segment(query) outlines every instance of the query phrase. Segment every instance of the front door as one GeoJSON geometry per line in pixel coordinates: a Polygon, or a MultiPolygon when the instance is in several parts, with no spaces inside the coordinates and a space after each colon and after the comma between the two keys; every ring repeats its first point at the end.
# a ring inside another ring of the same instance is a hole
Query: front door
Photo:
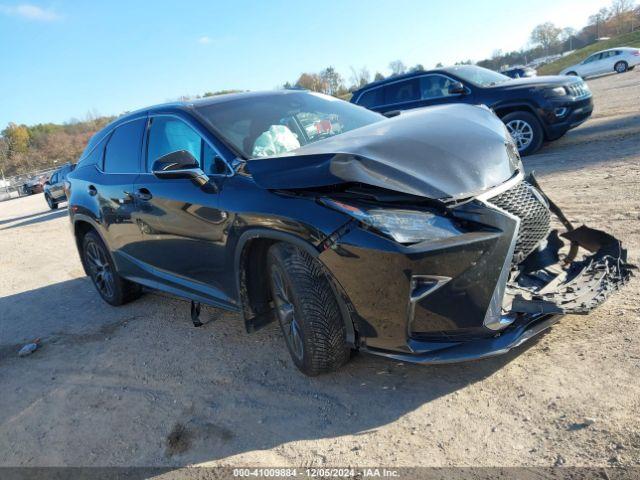
{"type": "Polygon", "coordinates": [[[133,260],[149,278],[170,288],[181,290],[225,306],[235,302],[224,294],[219,281],[224,274],[227,214],[218,210],[219,193],[224,181],[224,163],[216,151],[205,139],[198,126],[187,118],[174,115],[158,115],[149,118],[144,171],[135,182],[134,193],[136,205],[135,220],[138,230],[138,241],[132,254],[133,260]],[[199,160],[202,169],[210,178],[210,182],[203,187],[188,179],[160,179],[152,174],[153,163],[162,156],[179,150],[186,150],[199,160]]]}
{"type": "Polygon", "coordinates": [[[471,91],[469,87],[465,87],[466,93],[451,93],[449,90],[457,81],[445,75],[433,73],[420,77],[420,86],[422,105],[427,106],[454,103],[472,103],[471,91]]]}

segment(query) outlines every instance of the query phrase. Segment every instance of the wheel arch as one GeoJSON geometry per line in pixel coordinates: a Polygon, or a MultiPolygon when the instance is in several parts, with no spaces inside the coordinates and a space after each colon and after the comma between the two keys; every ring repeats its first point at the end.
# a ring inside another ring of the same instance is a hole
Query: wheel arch
{"type": "Polygon", "coordinates": [[[531,105],[524,103],[515,103],[513,104],[506,104],[497,106],[493,108],[496,115],[501,119],[505,116],[511,113],[522,111],[532,114],[541,124],[543,123],[535,108],[531,105]]]}
{"type": "MultiPolygon", "coordinates": [[[[84,237],[88,232],[93,231],[99,236],[105,245],[108,245],[96,222],[88,216],[80,214],[75,214],[73,220],[73,232],[77,248],[85,274],[90,275],[85,264],[83,252],[83,241],[84,237]]],[[[111,254],[110,250],[107,248],[110,256],[111,254]]]]}
{"type": "MultiPolygon", "coordinates": [[[[270,246],[278,242],[284,242],[289,243],[301,249],[317,260],[320,253],[316,247],[307,241],[293,234],[262,228],[256,228],[243,232],[238,241],[234,257],[234,274],[236,281],[237,295],[240,305],[247,332],[256,331],[276,319],[271,306],[271,294],[268,282],[266,255],[270,246]]],[[[349,307],[346,295],[331,273],[325,268],[326,272],[330,279],[330,284],[338,301],[347,332],[347,342],[352,346],[356,346],[357,334],[349,307]]]]}

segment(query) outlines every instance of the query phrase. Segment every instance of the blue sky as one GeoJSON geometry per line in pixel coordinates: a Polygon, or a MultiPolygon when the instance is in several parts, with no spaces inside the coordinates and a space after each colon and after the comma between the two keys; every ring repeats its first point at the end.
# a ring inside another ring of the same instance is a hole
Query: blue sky
{"type": "Polygon", "coordinates": [[[512,50],[526,45],[532,27],[549,19],[560,26],[582,27],[588,16],[610,2],[603,0],[472,1],[468,0],[446,1],[417,0],[371,1],[185,0],[175,2],[131,0],[92,1],[66,0],[19,2],[0,0],[0,130],[10,121],[21,123],[61,122],[85,117],[88,111],[111,115],[188,95],[223,89],[272,89],[288,80],[294,82],[301,71],[318,71],[331,64],[348,80],[351,66],[386,73],[389,61],[400,58],[406,65],[422,64],[429,68],[438,62],[449,63],[468,58],[479,60],[491,55],[493,49],[512,50]]]}

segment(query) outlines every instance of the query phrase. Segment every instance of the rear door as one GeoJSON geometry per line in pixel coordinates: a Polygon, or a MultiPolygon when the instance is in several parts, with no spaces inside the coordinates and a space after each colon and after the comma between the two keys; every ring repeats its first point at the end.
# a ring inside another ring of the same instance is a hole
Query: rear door
{"type": "Polygon", "coordinates": [[[49,187],[48,189],[50,197],[55,201],[57,201],[60,195],[59,180],[60,175],[59,172],[55,172],[49,179],[49,187]]]}
{"type": "Polygon", "coordinates": [[[192,118],[183,114],[151,115],[146,138],[146,158],[144,171],[137,180],[134,187],[136,206],[135,221],[138,227],[138,236],[133,255],[140,269],[140,274],[154,281],[224,305],[234,302],[222,293],[221,280],[224,276],[227,215],[218,208],[219,194],[225,179],[231,172],[213,144],[205,138],[206,134],[192,118]],[[187,179],[159,179],[152,174],[153,163],[162,156],[179,150],[186,150],[199,160],[202,170],[210,177],[210,183],[202,187],[187,179]]]}
{"type": "Polygon", "coordinates": [[[132,219],[134,200],[132,194],[134,182],[140,173],[141,165],[141,158],[142,138],[146,122],[146,116],[135,118],[117,126],[110,135],[104,148],[103,165],[99,166],[100,173],[94,182],[88,183],[86,187],[89,195],[97,199],[100,215],[106,239],[124,275],[128,275],[125,259],[133,243],[137,238],[137,228],[132,219]]]}

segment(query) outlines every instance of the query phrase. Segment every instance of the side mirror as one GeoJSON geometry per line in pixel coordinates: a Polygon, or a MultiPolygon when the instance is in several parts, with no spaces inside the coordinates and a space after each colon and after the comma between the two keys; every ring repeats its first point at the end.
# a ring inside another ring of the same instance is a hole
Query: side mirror
{"type": "Polygon", "coordinates": [[[384,116],[388,118],[396,117],[397,116],[401,114],[401,111],[399,110],[390,110],[392,111],[387,111],[383,113],[384,116]]]}
{"type": "Polygon", "coordinates": [[[155,161],[152,167],[152,172],[155,177],[162,179],[191,179],[201,186],[207,184],[209,179],[200,167],[199,163],[191,153],[185,150],[174,151],[161,157],[155,161]]]}
{"type": "Polygon", "coordinates": [[[454,82],[449,86],[448,91],[449,94],[466,94],[467,92],[466,88],[463,83],[459,82],[454,82]]]}
{"type": "Polygon", "coordinates": [[[44,185],[51,185],[50,181],[48,180],[44,182],[44,185]]]}

